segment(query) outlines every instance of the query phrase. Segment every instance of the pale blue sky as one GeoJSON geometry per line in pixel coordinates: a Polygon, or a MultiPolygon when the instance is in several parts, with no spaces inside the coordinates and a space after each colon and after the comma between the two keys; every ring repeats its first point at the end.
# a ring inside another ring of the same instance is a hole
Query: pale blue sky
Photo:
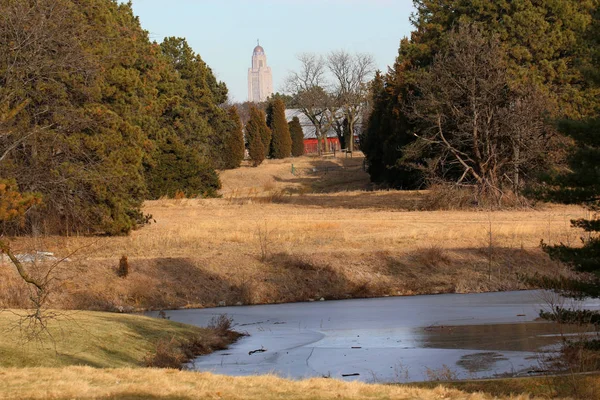
{"type": "Polygon", "coordinates": [[[272,67],[275,91],[282,91],[285,77],[299,66],[295,55],[305,52],[326,54],[330,51],[342,49],[352,52],[367,52],[373,55],[379,69],[384,70],[394,62],[401,38],[410,34],[409,18],[412,8],[412,0],[169,0],[133,0],[133,7],[144,28],[149,31],[152,40],[160,41],[167,36],[185,37],[193,48],[211,67],[219,79],[227,84],[233,101],[247,101],[247,71],[250,66],[252,52],[258,38],[268,57],[268,64],[272,67]]]}

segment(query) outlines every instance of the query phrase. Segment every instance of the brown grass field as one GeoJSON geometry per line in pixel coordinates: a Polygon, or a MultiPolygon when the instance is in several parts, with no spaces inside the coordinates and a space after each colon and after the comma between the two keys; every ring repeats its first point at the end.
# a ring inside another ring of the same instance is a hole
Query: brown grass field
{"type": "MultiPolygon", "coordinates": [[[[429,194],[424,192],[373,191],[359,158],[303,159],[268,162],[257,168],[244,167],[222,173],[222,198],[147,201],[143,209],[157,221],[125,237],[75,237],[17,238],[12,244],[16,254],[50,250],[60,257],[69,256],[53,273],[57,279],[48,306],[65,309],[124,311],[153,308],[204,307],[224,304],[251,304],[343,298],[431,293],[496,291],[529,288],[517,276],[537,273],[550,276],[569,274],[567,268],[549,260],[539,247],[540,239],[548,243],[576,243],[581,233],[570,228],[570,219],[586,216],[583,208],[545,205],[530,209],[499,211],[418,211],[429,194]],[[127,255],[131,273],[124,279],[115,274],[121,256],[127,255]]],[[[63,341],[44,349],[8,343],[14,318],[5,311],[0,318],[5,337],[0,342],[1,365],[20,368],[0,368],[0,398],[13,399],[340,399],[548,399],[561,398],[592,399],[599,392],[597,376],[435,384],[415,386],[371,385],[324,379],[290,381],[270,376],[238,378],[172,370],[124,368],[102,369],[68,365],[85,364],[97,367],[140,366],[140,358],[157,348],[156,339],[165,335],[186,335],[197,329],[154,320],[111,314],[69,313],[68,321],[79,319],[74,328],[61,325],[55,335],[63,341]]],[[[21,308],[29,306],[29,292],[18,278],[12,266],[5,261],[0,266],[0,308],[21,308]]],[[[44,274],[53,263],[26,264],[32,274],[44,274]]]]}
{"type": "MultiPolygon", "coordinates": [[[[540,395],[499,393],[495,386],[471,384],[474,392],[462,391],[437,384],[431,389],[407,386],[381,385],[357,383],[347,383],[330,379],[313,379],[301,381],[292,381],[270,376],[248,377],[227,377],[204,373],[184,372],[175,370],[113,369],[95,369],[88,367],[72,367],[60,369],[38,368],[16,369],[0,369],[0,377],[3,383],[0,387],[0,399],[162,399],[166,400],[205,399],[249,399],[265,400],[278,399],[282,400],[301,399],[387,399],[436,400],[440,399],[459,400],[524,400],[574,398],[543,387],[544,383],[520,384],[522,390],[533,388],[532,392],[540,395]],[[493,389],[486,392],[488,386],[493,389]]],[[[597,381],[589,377],[575,377],[576,383],[584,386],[597,381]]],[[[582,399],[587,397],[574,397],[582,399]]]]}
{"type": "MultiPolygon", "coordinates": [[[[53,291],[50,306],[70,309],[123,310],[214,306],[218,304],[253,304],[362,297],[444,293],[462,293],[522,289],[529,288],[517,276],[536,273],[552,276],[569,273],[564,267],[553,262],[539,249],[540,240],[550,243],[577,243],[581,233],[571,228],[569,220],[587,215],[584,209],[573,206],[542,205],[531,209],[500,211],[417,211],[427,192],[372,191],[360,157],[320,159],[305,157],[292,160],[269,161],[257,168],[246,167],[222,173],[222,198],[148,201],[143,208],[156,222],[125,237],[51,237],[40,239],[19,238],[12,243],[16,252],[51,251],[61,256],[72,254],[56,271],[61,283],[53,291]],[[122,254],[128,257],[132,273],[126,278],[117,277],[115,271],[122,254]]],[[[5,263],[0,270],[0,307],[25,307],[28,301],[28,293],[9,264],[5,263]]],[[[32,269],[44,272],[44,263],[32,269]]]]}

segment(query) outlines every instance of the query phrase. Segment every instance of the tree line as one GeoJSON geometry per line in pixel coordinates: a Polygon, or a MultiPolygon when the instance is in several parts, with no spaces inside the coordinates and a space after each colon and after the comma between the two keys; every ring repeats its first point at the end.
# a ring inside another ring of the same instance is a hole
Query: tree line
{"type": "Polygon", "coordinates": [[[298,117],[294,117],[288,123],[286,115],[286,104],[289,100],[286,96],[276,93],[263,103],[245,103],[240,107],[247,110],[245,129],[245,138],[248,151],[248,157],[252,165],[256,167],[262,163],[267,157],[273,159],[283,159],[291,156],[296,157],[304,155],[304,133],[298,117]]]}
{"type": "Polygon", "coordinates": [[[584,118],[594,115],[598,106],[597,91],[584,75],[592,59],[590,35],[598,5],[597,0],[533,1],[492,2],[477,0],[414,0],[415,12],[411,19],[414,29],[410,37],[402,40],[395,63],[386,73],[377,73],[371,85],[371,110],[366,129],[361,136],[361,147],[367,159],[369,172],[373,181],[398,188],[423,188],[438,182],[475,187],[483,195],[498,199],[508,192],[518,193],[543,180],[545,174],[565,165],[565,149],[570,143],[557,131],[555,121],[565,118],[584,118]]]}
{"type": "Polygon", "coordinates": [[[141,213],[142,200],[176,195],[195,196],[213,196],[221,185],[215,169],[238,168],[244,156],[244,141],[241,122],[236,109],[224,106],[228,96],[226,84],[218,81],[210,68],[184,39],[171,37],[160,43],[152,42],[130,6],[114,0],[3,0],[0,4],[0,192],[2,196],[0,211],[2,233],[90,233],[125,234],[149,218],[141,213]]]}
{"type": "Polygon", "coordinates": [[[600,161],[600,85],[600,12],[598,0],[535,0],[519,1],[453,0],[413,0],[415,11],[411,19],[414,29],[410,37],[402,40],[395,63],[386,73],[377,72],[370,86],[370,110],[366,128],[359,137],[372,181],[390,187],[405,189],[427,188],[437,184],[452,189],[472,190],[476,204],[502,205],[507,196],[528,197],[586,206],[590,211],[590,218],[571,221],[572,225],[585,231],[581,246],[542,244],[544,250],[553,258],[566,263],[584,274],[575,279],[542,280],[541,284],[575,296],[600,296],[600,161]]]}

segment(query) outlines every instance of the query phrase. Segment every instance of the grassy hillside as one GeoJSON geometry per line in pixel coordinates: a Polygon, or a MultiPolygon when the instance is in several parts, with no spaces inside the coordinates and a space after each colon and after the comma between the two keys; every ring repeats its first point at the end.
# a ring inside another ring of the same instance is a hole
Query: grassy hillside
{"type": "Polygon", "coordinates": [[[57,313],[54,318],[50,317],[46,320],[48,324],[48,330],[30,338],[29,320],[21,318],[26,312],[18,310],[12,311],[4,310],[0,314],[0,367],[59,367],[75,365],[83,365],[100,368],[137,367],[144,366],[146,357],[151,357],[163,343],[180,343],[190,341],[203,343],[205,352],[226,347],[233,340],[217,330],[195,327],[165,320],[139,316],[91,312],[71,312],[57,313]]]}
{"type": "MultiPolygon", "coordinates": [[[[547,205],[539,208],[488,212],[475,210],[449,211],[417,211],[427,192],[368,191],[368,176],[361,170],[362,158],[317,159],[305,157],[266,163],[257,168],[245,167],[223,173],[223,197],[218,199],[157,200],[146,203],[144,209],[156,222],[125,237],[98,238],[54,237],[32,240],[20,238],[13,245],[17,253],[30,253],[36,250],[52,251],[63,256],[80,249],[56,270],[61,280],[50,298],[52,306],[69,309],[122,310],[214,306],[220,304],[251,304],[360,297],[438,293],[460,293],[524,289],[529,287],[518,280],[518,274],[560,275],[569,272],[552,261],[539,248],[540,239],[550,243],[577,243],[580,232],[571,228],[569,221],[586,215],[580,207],[547,205]],[[126,279],[119,278],[115,271],[122,255],[128,256],[131,273],[126,279]]],[[[25,307],[28,303],[28,294],[11,266],[6,263],[0,270],[0,307],[25,307]]],[[[42,273],[44,265],[37,266],[42,273]]]]}

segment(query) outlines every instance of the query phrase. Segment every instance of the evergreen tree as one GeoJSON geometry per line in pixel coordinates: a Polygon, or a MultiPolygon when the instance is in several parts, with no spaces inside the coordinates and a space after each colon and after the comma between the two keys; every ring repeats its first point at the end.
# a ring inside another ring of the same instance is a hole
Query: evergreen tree
{"type": "MultiPolygon", "coordinates": [[[[22,230],[28,232],[125,234],[146,220],[140,211],[144,197],[160,195],[147,179],[165,171],[165,163],[173,153],[190,162],[190,170],[196,170],[206,182],[191,185],[201,194],[212,192],[205,187],[217,187],[214,178],[214,166],[223,159],[225,139],[233,128],[227,112],[218,106],[227,99],[227,86],[217,81],[209,67],[195,54],[183,39],[169,38],[160,45],[151,42],[132,11],[131,4],[110,0],[7,0],[0,3],[0,179],[14,178],[21,193],[35,192],[43,196],[43,207],[36,207],[27,212],[22,230]]],[[[169,173],[180,190],[187,191],[192,177],[169,173]]],[[[174,168],[181,169],[182,165],[170,163],[174,168]]]]}
{"type": "MultiPolygon", "coordinates": [[[[591,214],[590,218],[571,221],[573,226],[584,230],[586,236],[582,238],[582,245],[574,247],[562,244],[554,246],[543,244],[543,248],[550,256],[571,266],[576,271],[589,274],[578,280],[545,281],[548,286],[577,297],[588,296],[600,298],[600,214],[600,150],[600,104],[596,103],[596,114],[593,118],[578,120],[564,120],[559,123],[559,130],[573,140],[574,145],[569,158],[569,172],[550,177],[549,182],[551,188],[546,194],[548,199],[568,204],[581,204],[589,208],[591,214]]],[[[588,37],[589,47],[593,56],[591,62],[583,67],[588,69],[587,81],[591,87],[600,87],[600,38],[600,25],[596,19],[588,37]]],[[[595,16],[600,16],[598,11],[595,16]]]]}
{"type": "Polygon", "coordinates": [[[245,129],[246,133],[246,139],[250,158],[254,167],[259,165],[264,161],[266,153],[264,144],[265,130],[270,130],[266,125],[264,112],[252,105],[250,107],[250,119],[246,125],[245,129]]]}
{"type": "Polygon", "coordinates": [[[572,220],[572,226],[585,230],[586,236],[582,238],[582,246],[573,247],[562,244],[555,246],[544,246],[545,251],[549,253],[551,257],[566,263],[579,272],[591,273],[594,278],[583,282],[578,281],[562,282],[559,287],[576,294],[596,297],[600,297],[600,217],[598,213],[600,209],[600,118],[584,121],[563,121],[560,125],[560,130],[574,140],[575,148],[570,158],[569,163],[571,172],[556,178],[554,182],[560,185],[560,189],[550,193],[550,199],[569,204],[582,204],[588,207],[593,215],[590,219],[572,220]]]}
{"type": "Polygon", "coordinates": [[[178,193],[182,193],[187,197],[214,197],[221,184],[217,174],[213,168],[209,165],[191,148],[183,144],[175,135],[158,143],[157,166],[149,170],[147,178],[148,188],[151,198],[156,199],[165,196],[172,198],[178,193]]]}
{"type": "Polygon", "coordinates": [[[293,117],[292,121],[290,121],[288,125],[292,141],[292,157],[298,157],[304,155],[305,150],[304,145],[304,135],[303,130],[298,117],[293,117]]]}
{"type": "Polygon", "coordinates": [[[408,87],[403,84],[405,80],[405,72],[404,67],[396,64],[396,68],[390,71],[386,77],[377,71],[374,81],[371,84],[371,100],[373,108],[367,120],[367,126],[360,136],[361,149],[365,155],[368,172],[372,181],[378,183],[385,183],[393,187],[401,189],[420,189],[424,184],[425,178],[419,161],[410,163],[404,161],[408,146],[415,141],[415,136],[411,134],[412,125],[404,111],[404,101],[408,96],[408,87]]]}
{"type": "Polygon", "coordinates": [[[272,132],[267,123],[266,118],[265,112],[258,108],[254,108],[254,114],[251,109],[251,119],[253,118],[258,126],[260,134],[261,141],[263,146],[265,150],[265,156],[267,156],[269,152],[272,140],[272,132]]]}
{"type": "Polygon", "coordinates": [[[202,157],[216,168],[223,169],[231,168],[230,166],[227,141],[235,121],[231,120],[226,110],[221,105],[226,102],[228,94],[227,86],[222,82],[218,82],[212,71],[197,53],[193,51],[185,39],[181,38],[168,37],[161,44],[161,49],[175,70],[183,88],[170,86],[162,95],[170,105],[165,115],[173,119],[172,126],[178,131],[177,135],[183,140],[186,145],[194,147],[202,157]]]}
{"type": "Polygon", "coordinates": [[[15,115],[1,123],[3,133],[0,145],[5,156],[0,166],[0,177],[15,178],[21,192],[36,192],[43,196],[44,208],[37,208],[27,213],[23,229],[28,232],[65,233],[70,232],[124,234],[143,221],[140,210],[145,191],[141,167],[148,139],[141,127],[151,119],[146,110],[153,103],[155,75],[152,46],[129,5],[105,0],[90,0],[83,2],[65,0],[11,1],[0,2],[0,109],[19,109],[15,115]],[[10,46],[19,46],[19,51],[12,51],[10,46]]]}
{"type": "Polygon", "coordinates": [[[275,98],[268,107],[267,112],[267,124],[271,131],[272,135],[269,154],[271,158],[279,159],[288,158],[291,154],[292,141],[289,129],[285,114],[285,103],[279,98],[275,98]]]}
{"type": "Polygon", "coordinates": [[[224,168],[231,169],[240,167],[245,155],[245,147],[243,131],[241,120],[238,114],[237,108],[235,106],[228,108],[228,115],[230,123],[230,129],[226,141],[226,151],[224,155],[224,161],[223,159],[224,168]]]}
{"type": "Polygon", "coordinates": [[[578,66],[587,63],[590,56],[586,46],[582,39],[591,21],[591,12],[597,4],[596,0],[533,1],[493,2],[482,0],[414,0],[416,11],[412,19],[415,29],[410,38],[402,40],[395,64],[374,88],[373,99],[373,112],[365,134],[370,143],[364,150],[367,159],[372,180],[404,188],[418,187],[424,178],[417,170],[436,154],[430,152],[427,146],[412,145],[417,139],[413,134],[423,129],[418,122],[407,118],[406,113],[413,108],[413,102],[420,96],[415,84],[429,69],[438,53],[445,48],[448,36],[458,24],[475,24],[488,36],[496,35],[507,53],[507,65],[510,87],[534,84],[540,92],[548,98],[548,108],[558,110],[566,116],[574,118],[590,115],[595,94],[583,80],[578,66]],[[419,149],[420,155],[415,158],[415,150],[419,149]]]}

